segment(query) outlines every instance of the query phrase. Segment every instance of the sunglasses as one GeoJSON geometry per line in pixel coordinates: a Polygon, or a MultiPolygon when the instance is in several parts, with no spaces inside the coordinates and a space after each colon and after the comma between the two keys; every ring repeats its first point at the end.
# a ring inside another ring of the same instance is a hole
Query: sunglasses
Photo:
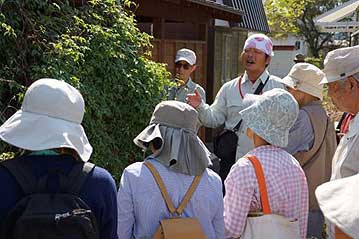
{"type": "Polygon", "coordinates": [[[180,69],[182,66],[184,70],[186,70],[190,69],[191,65],[187,64],[177,63],[175,63],[175,68],[176,68],[180,69]]]}

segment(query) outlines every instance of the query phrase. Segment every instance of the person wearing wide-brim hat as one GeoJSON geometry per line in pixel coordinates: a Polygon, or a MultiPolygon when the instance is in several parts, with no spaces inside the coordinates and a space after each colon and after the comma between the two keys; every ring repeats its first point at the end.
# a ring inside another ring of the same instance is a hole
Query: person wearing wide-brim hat
{"type": "Polygon", "coordinates": [[[260,163],[264,172],[267,189],[269,203],[272,214],[278,214],[290,220],[298,219],[300,230],[300,238],[306,238],[306,234],[308,210],[308,189],[305,174],[296,159],[282,148],[288,144],[288,137],[290,128],[292,127],[297,117],[299,110],[296,100],[286,91],[282,89],[272,89],[260,95],[247,94],[244,100],[246,106],[240,113],[242,118],[248,126],[247,133],[248,137],[253,141],[255,148],[247,153],[244,157],[240,158],[231,169],[225,182],[226,194],[224,198],[224,213],[226,238],[239,238],[244,232],[247,216],[250,211],[262,211],[260,192],[255,171],[252,164],[246,157],[250,155],[256,157],[260,163]]]}
{"type": "MultiPolygon", "coordinates": [[[[35,185],[44,178],[48,178],[44,192],[59,192],[60,182],[59,175],[52,172],[62,172],[66,177],[76,165],[85,163],[89,160],[92,153],[92,148],[81,124],[84,114],[84,100],[79,91],[64,81],[53,79],[45,78],[36,81],[27,88],[21,108],[4,123],[0,126],[0,139],[9,144],[23,150],[22,155],[14,159],[10,159],[8,163],[23,164],[25,169],[31,171],[34,177],[35,185]]],[[[100,238],[117,238],[116,185],[111,175],[105,169],[95,166],[80,189],[79,196],[91,209],[95,215],[99,230],[100,238]]],[[[18,178],[14,177],[7,168],[0,165],[0,192],[2,196],[0,208],[0,224],[5,220],[8,213],[17,202],[25,196],[22,187],[22,182],[17,183],[18,178]]]]}
{"type": "MultiPolygon", "coordinates": [[[[326,77],[319,83],[326,84],[328,88],[328,94],[334,104],[340,111],[351,113],[355,117],[350,121],[349,130],[341,139],[333,158],[333,162],[331,180],[334,180],[354,175],[359,173],[359,118],[357,113],[359,112],[359,46],[353,46],[334,50],[328,53],[324,61],[324,67],[323,71],[326,77]]],[[[334,238],[334,232],[333,227],[328,227],[331,229],[329,234],[330,238],[334,238]]]]}
{"type": "Polygon", "coordinates": [[[175,208],[179,206],[196,175],[201,177],[198,185],[182,213],[183,217],[194,217],[198,219],[207,238],[224,238],[222,183],[218,175],[208,168],[210,161],[210,153],[196,134],[197,113],[194,108],[185,103],[177,101],[163,101],[156,106],[148,126],[134,139],[134,143],[144,150],[151,150],[152,154],[143,161],[132,164],[123,171],[118,192],[118,213],[119,217],[118,234],[120,239],[141,238],[152,238],[160,224],[160,221],[171,217],[164,200],[151,172],[146,165],[149,161],[157,171],[162,179],[169,197],[175,208]]]}
{"type": "Polygon", "coordinates": [[[295,157],[302,166],[307,178],[309,190],[309,211],[307,237],[312,237],[321,238],[324,220],[322,212],[320,210],[314,194],[316,187],[330,179],[332,158],[336,148],[336,138],[333,124],[322,105],[323,93],[323,86],[318,84],[324,77],[324,73],[317,67],[308,63],[298,63],[293,66],[288,75],[280,81],[287,86],[287,89],[297,101],[300,107],[298,118],[289,133],[289,143],[284,149],[295,157]]]}
{"type": "Polygon", "coordinates": [[[359,192],[358,188],[359,184],[359,174],[356,175],[328,182],[321,185],[316,189],[315,193],[319,203],[319,205],[325,216],[328,220],[336,226],[336,234],[335,239],[343,239],[358,238],[359,234],[359,208],[358,204],[359,192]]]}

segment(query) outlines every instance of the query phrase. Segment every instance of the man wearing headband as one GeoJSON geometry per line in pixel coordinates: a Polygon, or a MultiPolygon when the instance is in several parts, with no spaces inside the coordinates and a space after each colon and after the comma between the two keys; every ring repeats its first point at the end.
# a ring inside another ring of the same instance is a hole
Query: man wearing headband
{"type": "MultiPolygon", "coordinates": [[[[24,151],[22,155],[14,159],[6,160],[0,164],[0,195],[2,195],[0,207],[0,228],[4,229],[3,224],[9,222],[9,217],[14,216],[13,209],[18,202],[33,196],[54,196],[55,200],[60,201],[59,195],[76,195],[90,208],[96,219],[99,239],[116,239],[117,217],[116,185],[111,175],[104,169],[88,163],[93,150],[81,124],[85,111],[84,99],[79,91],[64,81],[53,79],[46,78],[35,81],[27,90],[21,108],[0,127],[0,139],[5,142],[24,151]]],[[[40,216],[35,217],[32,213],[31,223],[25,223],[17,218],[16,228],[17,238],[56,238],[56,231],[65,238],[80,238],[79,234],[84,234],[79,218],[83,218],[82,223],[89,217],[78,216],[77,220],[71,218],[76,216],[76,209],[79,213],[84,209],[80,203],[74,211],[64,211],[64,205],[68,205],[70,201],[67,197],[67,204],[63,199],[61,208],[51,208],[52,216],[56,216],[53,221],[44,219],[45,217],[52,218],[45,208],[55,202],[33,200],[32,207],[26,206],[27,212],[33,212],[36,205],[43,210],[40,216]],[[66,222],[70,225],[75,225],[70,232],[63,227],[66,222]],[[74,221],[78,224],[68,223],[74,221]],[[53,226],[57,228],[52,231],[53,226]],[[48,234],[51,230],[52,236],[48,234]],[[42,227],[46,227],[43,232],[42,227]]],[[[0,238],[14,238],[8,236],[9,230],[0,231],[0,238]]]]}
{"type": "MultiPolygon", "coordinates": [[[[272,56],[274,55],[272,41],[265,35],[259,34],[252,35],[246,40],[241,57],[241,61],[245,68],[244,74],[224,84],[219,91],[212,105],[209,105],[202,102],[200,94],[197,92],[188,95],[188,103],[198,110],[200,123],[207,127],[216,128],[224,124],[225,128],[232,131],[241,119],[237,113],[243,109],[243,99],[246,94],[255,92],[261,82],[264,86],[260,93],[275,88],[284,88],[278,77],[269,74],[266,68],[269,64],[272,56]]],[[[249,139],[246,134],[246,125],[243,123],[237,132],[238,138],[238,144],[236,154],[236,159],[241,157],[254,147],[253,143],[249,139]]]]}
{"type": "Polygon", "coordinates": [[[149,169],[145,164],[149,162],[158,172],[162,179],[169,197],[175,208],[179,206],[196,175],[201,177],[200,181],[182,213],[183,217],[193,217],[197,218],[203,231],[208,238],[224,238],[223,202],[221,181],[218,175],[208,168],[210,161],[209,157],[210,153],[196,134],[197,111],[186,103],[175,101],[163,101],[156,106],[149,124],[134,140],[135,144],[145,150],[151,150],[152,154],[143,161],[135,163],[127,167],[122,174],[118,194],[118,211],[119,215],[118,230],[118,235],[120,239],[143,238],[152,238],[162,219],[167,219],[171,216],[159,189],[149,169]]]}
{"type": "MultiPolygon", "coordinates": [[[[333,103],[340,111],[351,113],[354,117],[349,124],[349,131],[342,137],[334,155],[332,163],[332,171],[331,180],[334,180],[354,175],[359,173],[359,118],[357,114],[359,111],[359,46],[352,47],[349,47],[337,49],[329,52],[324,61],[324,70],[325,78],[319,83],[326,84],[328,88],[328,93],[333,103]]],[[[329,234],[330,238],[334,238],[334,231],[333,227],[328,227],[331,229],[329,234]]]]}

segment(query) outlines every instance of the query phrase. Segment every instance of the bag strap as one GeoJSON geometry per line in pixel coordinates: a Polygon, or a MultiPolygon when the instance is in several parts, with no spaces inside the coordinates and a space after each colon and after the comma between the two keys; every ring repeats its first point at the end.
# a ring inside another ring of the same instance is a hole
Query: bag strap
{"type": "Polygon", "coordinates": [[[1,162],[1,165],[7,169],[13,176],[16,180],[22,189],[25,195],[31,194],[32,193],[37,190],[37,182],[35,176],[33,175],[31,167],[28,166],[22,159],[16,158],[14,159],[9,159],[1,162]]]}
{"type": "Polygon", "coordinates": [[[88,176],[96,166],[92,163],[88,162],[82,163],[84,162],[76,162],[75,164],[65,179],[65,183],[64,181],[60,182],[60,186],[62,191],[78,195],[80,194],[80,191],[88,176]]]}
{"type": "Polygon", "coordinates": [[[158,172],[155,168],[149,161],[145,161],[144,164],[150,171],[154,178],[157,184],[166,203],[168,209],[171,214],[177,213],[175,214],[180,215],[181,215],[191,197],[199,183],[201,176],[195,176],[195,177],[192,182],[184,197],[184,198],[177,209],[174,206],[169,196],[168,195],[166,188],[163,182],[161,177],[158,172]]]}
{"type": "Polygon", "coordinates": [[[271,214],[271,211],[269,203],[266,185],[263,169],[260,162],[256,157],[257,156],[249,155],[245,157],[252,163],[252,164],[255,170],[256,175],[259,187],[260,193],[261,202],[263,213],[264,214],[271,214]]]}
{"type": "MultiPolygon", "coordinates": [[[[261,93],[264,87],[269,80],[270,76],[269,74],[268,76],[264,83],[261,80],[255,91],[254,90],[254,94],[256,94],[257,95],[261,93]]],[[[234,132],[237,132],[239,129],[241,125],[242,121],[242,118],[233,129],[234,132]]],[[[241,84],[241,82],[238,83],[241,84]]]]}

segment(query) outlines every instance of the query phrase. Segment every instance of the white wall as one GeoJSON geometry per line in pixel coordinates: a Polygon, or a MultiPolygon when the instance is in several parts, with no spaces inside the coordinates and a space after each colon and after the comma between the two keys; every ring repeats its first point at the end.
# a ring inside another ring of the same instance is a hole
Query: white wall
{"type": "Polygon", "coordinates": [[[293,59],[295,57],[295,53],[292,51],[275,51],[274,54],[276,54],[272,57],[271,62],[268,68],[269,72],[274,75],[279,77],[282,78],[287,75],[291,68],[294,64],[293,59]]]}

